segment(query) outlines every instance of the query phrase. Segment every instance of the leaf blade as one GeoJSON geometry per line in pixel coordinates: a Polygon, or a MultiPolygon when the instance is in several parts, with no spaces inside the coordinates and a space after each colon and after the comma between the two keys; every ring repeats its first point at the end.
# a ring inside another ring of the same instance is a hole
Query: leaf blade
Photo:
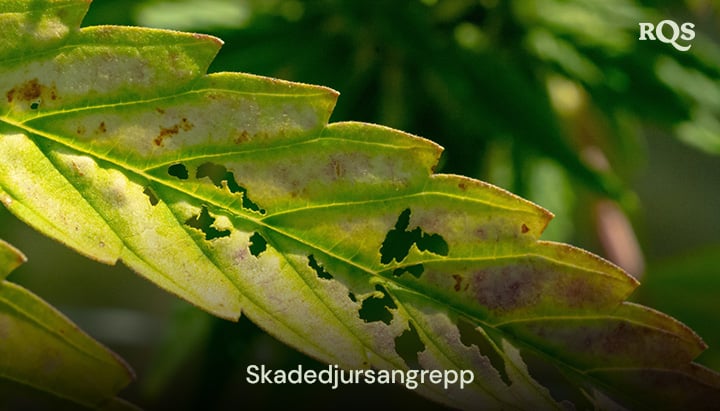
{"type": "MultiPolygon", "coordinates": [[[[499,188],[460,176],[433,174],[441,148],[426,140],[380,126],[357,123],[327,124],[338,94],[325,88],[236,73],[202,74],[220,44],[215,38],[156,30],[100,27],[83,29],[68,37],[66,47],[23,60],[12,60],[0,83],[8,98],[0,101],[2,121],[0,176],[0,198],[10,210],[45,233],[90,256],[109,263],[120,260],[155,283],[220,317],[236,319],[241,312],[283,341],[315,357],[348,368],[395,368],[409,370],[414,362],[423,367],[469,367],[489,379],[462,393],[425,384],[418,391],[455,407],[479,403],[523,409],[539,403],[549,410],[565,406],[531,376],[521,350],[531,350],[575,378],[581,390],[587,385],[623,397],[622,383],[604,381],[601,364],[637,359],[641,368],[679,374],[703,347],[698,337],[669,319],[623,303],[638,283],[611,263],[570,246],[538,241],[552,214],[499,188]],[[619,342],[647,347],[660,338],[660,353],[673,353],[675,360],[660,363],[658,353],[604,351],[591,344],[570,345],[623,327],[619,342]],[[484,348],[463,342],[459,321],[470,322],[484,348]],[[73,69],[92,66],[98,81],[89,83],[73,69]]],[[[694,382],[718,389],[712,373],[699,373],[694,382]]]]}
{"type": "MultiPolygon", "coordinates": [[[[94,408],[113,400],[116,394],[134,378],[134,374],[121,359],[84,333],[67,318],[36,296],[16,284],[3,280],[0,284],[0,351],[0,380],[9,380],[81,405],[94,408]]],[[[8,272],[25,259],[20,253],[0,240],[0,270],[8,272]]]]}

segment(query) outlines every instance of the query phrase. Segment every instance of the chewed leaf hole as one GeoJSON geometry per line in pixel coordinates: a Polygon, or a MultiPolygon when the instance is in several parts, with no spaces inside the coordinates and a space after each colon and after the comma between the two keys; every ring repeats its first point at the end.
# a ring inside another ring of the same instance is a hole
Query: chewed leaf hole
{"type": "Polygon", "coordinates": [[[373,296],[363,300],[359,313],[360,317],[366,322],[372,322],[381,321],[388,325],[392,320],[393,316],[389,309],[395,309],[396,305],[385,289],[381,285],[376,285],[375,289],[383,294],[383,297],[373,296]]]}
{"type": "Polygon", "coordinates": [[[494,345],[487,335],[477,330],[475,326],[471,322],[464,318],[460,318],[457,324],[460,335],[461,342],[468,347],[475,345],[483,356],[487,357],[495,369],[497,370],[504,382],[510,385],[511,381],[508,376],[505,369],[505,362],[498,352],[494,345]]]}
{"type": "Polygon", "coordinates": [[[407,256],[414,243],[420,251],[427,251],[444,256],[448,255],[449,249],[447,242],[438,234],[427,234],[419,226],[410,231],[407,230],[411,213],[410,209],[405,209],[399,216],[394,228],[388,232],[380,248],[381,258],[381,263],[388,264],[394,260],[400,263],[407,256]]]}
{"type": "Polygon", "coordinates": [[[250,244],[249,249],[252,255],[256,257],[260,256],[262,252],[266,251],[267,247],[267,242],[263,236],[256,231],[250,238],[250,244]]]}
{"type": "Polygon", "coordinates": [[[233,173],[228,171],[224,166],[208,162],[199,166],[196,173],[196,178],[208,177],[217,188],[223,188],[223,182],[232,193],[242,193],[242,207],[246,209],[258,212],[264,214],[265,210],[261,208],[255,203],[249,199],[247,191],[244,187],[239,186],[233,173]]]}
{"type": "Polygon", "coordinates": [[[315,255],[309,255],[308,258],[309,261],[308,264],[316,273],[319,278],[324,279],[330,280],[334,277],[329,273],[322,267],[318,264],[314,256],[315,255]]]}
{"type": "MultiPolygon", "coordinates": [[[[420,233],[416,244],[420,251],[428,251],[438,255],[447,256],[449,251],[448,245],[444,238],[438,234],[430,234],[420,233]]],[[[416,228],[413,232],[420,232],[420,228],[416,228]]]]}
{"type": "Polygon", "coordinates": [[[153,190],[148,186],[144,189],[143,193],[147,196],[150,203],[153,207],[159,203],[159,199],[153,190]]]}
{"type": "Polygon", "coordinates": [[[168,167],[168,174],[177,178],[184,180],[188,179],[189,175],[187,168],[184,164],[180,163],[176,164],[174,164],[168,167]]]}
{"type": "Polygon", "coordinates": [[[418,333],[412,322],[408,322],[409,326],[409,329],[405,330],[401,335],[395,338],[395,350],[406,363],[410,369],[420,369],[418,354],[426,349],[425,345],[420,338],[418,333]]]}
{"type": "Polygon", "coordinates": [[[210,215],[207,207],[203,206],[199,215],[189,218],[185,223],[186,225],[200,230],[204,233],[207,240],[211,240],[222,237],[226,237],[230,235],[230,230],[219,230],[213,226],[216,219],[210,215]]]}
{"type": "Polygon", "coordinates": [[[408,273],[416,278],[420,278],[420,277],[424,271],[424,266],[421,264],[415,264],[417,265],[412,265],[404,267],[396,268],[398,269],[393,270],[393,276],[400,277],[403,273],[408,273]]]}

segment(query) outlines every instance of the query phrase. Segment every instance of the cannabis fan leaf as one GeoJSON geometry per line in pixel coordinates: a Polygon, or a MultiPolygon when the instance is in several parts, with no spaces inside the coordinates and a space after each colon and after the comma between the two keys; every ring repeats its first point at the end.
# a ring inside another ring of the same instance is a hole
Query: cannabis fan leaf
{"type": "Polygon", "coordinates": [[[360,123],[327,123],[338,94],[330,89],[237,73],[204,74],[222,42],[205,35],[125,27],[78,27],[89,3],[83,0],[0,2],[2,41],[0,48],[0,201],[21,220],[83,254],[111,265],[120,261],[159,286],[222,318],[237,319],[242,313],[282,341],[319,359],[350,369],[472,369],[476,380],[464,389],[424,383],[417,391],[430,398],[459,408],[558,409],[570,406],[550,383],[535,378],[526,365],[527,355],[558,370],[590,405],[616,402],[629,407],[703,408],[718,398],[719,376],[691,362],[705,347],[692,331],[672,319],[647,308],[624,302],[638,283],[603,259],[567,245],[538,240],[552,216],[548,211],[496,187],[461,176],[432,173],[442,148],[429,141],[384,127],[360,123]]]}

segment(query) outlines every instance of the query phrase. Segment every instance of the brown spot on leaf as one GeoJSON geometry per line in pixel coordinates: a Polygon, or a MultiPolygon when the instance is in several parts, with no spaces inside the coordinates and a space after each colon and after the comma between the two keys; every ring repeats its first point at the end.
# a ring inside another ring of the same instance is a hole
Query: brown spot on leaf
{"type": "Polygon", "coordinates": [[[9,104],[15,101],[22,102],[28,102],[32,104],[37,108],[37,100],[44,98],[44,97],[50,100],[55,100],[59,98],[58,96],[56,87],[54,83],[50,86],[46,86],[39,82],[38,78],[34,78],[14,87],[7,92],[6,97],[9,104]]]}
{"type": "MultiPolygon", "coordinates": [[[[92,131],[92,135],[98,136],[106,133],[107,131],[107,126],[105,122],[101,121],[92,131]]],[[[81,125],[77,127],[76,132],[81,135],[85,133],[86,131],[85,126],[81,125]]]]}
{"type": "Polygon", "coordinates": [[[82,171],[81,172],[76,162],[73,161],[71,164],[71,167],[76,175],[77,175],[83,178],[84,174],[82,171]]]}
{"type": "Polygon", "coordinates": [[[461,290],[462,280],[463,280],[462,276],[461,276],[457,274],[453,274],[452,276],[455,281],[454,289],[457,293],[458,292],[461,290]]]}
{"type": "Polygon", "coordinates": [[[246,129],[241,131],[241,133],[240,131],[234,140],[235,144],[241,144],[249,141],[250,140],[250,136],[246,129]]]}
{"type": "Polygon", "coordinates": [[[185,131],[187,131],[191,130],[194,126],[195,125],[191,123],[186,119],[188,118],[183,117],[181,120],[180,124],[181,128],[185,131]]]}
{"type": "Polygon", "coordinates": [[[34,100],[41,96],[41,87],[39,83],[37,77],[13,88],[6,93],[7,101],[12,102],[16,99],[27,101],[34,100]]]}
{"type": "Polygon", "coordinates": [[[161,108],[157,107],[156,110],[159,114],[165,114],[165,110],[161,108]]]}
{"type": "Polygon", "coordinates": [[[160,133],[158,137],[162,138],[165,137],[173,135],[179,133],[179,127],[177,124],[169,128],[160,127],[160,133]]]}
{"type": "Polygon", "coordinates": [[[343,177],[345,173],[345,169],[344,166],[341,161],[338,160],[334,158],[332,158],[328,166],[329,170],[329,174],[335,179],[343,177]]]}
{"type": "Polygon", "coordinates": [[[85,127],[81,125],[77,127],[76,132],[79,135],[84,135],[86,131],[85,127]]]}
{"type": "Polygon", "coordinates": [[[458,188],[462,189],[461,190],[465,191],[467,188],[466,184],[463,182],[462,182],[458,184],[458,188]]]}
{"type": "Polygon", "coordinates": [[[522,224],[521,228],[521,232],[524,234],[529,232],[530,230],[526,224],[522,224]]]}
{"type": "Polygon", "coordinates": [[[175,124],[168,128],[160,126],[160,133],[153,141],[156,146],[161,146],[164,140],[178,134],[181,130],[184,131],[188,131],[194,128],[194,124],[188,121],[187,118],[183,117],[180,122],[175,124]]]}

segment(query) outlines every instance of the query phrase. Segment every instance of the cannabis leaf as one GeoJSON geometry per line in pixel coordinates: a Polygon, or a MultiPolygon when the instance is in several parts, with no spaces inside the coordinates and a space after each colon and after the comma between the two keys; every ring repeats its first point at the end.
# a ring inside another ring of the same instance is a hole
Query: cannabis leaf
{"type": "Polygon", "coordinates": [[[23,288],[4,279],[12,270],[25,261],[25,256],[0,239],[0,390],[3,394],[0,400],[0,409],[20,409],[28,406],[27,402],[33,397],[31,404],[57,407],[65,401],[90,407],[123,408],[125,404],[113,396],[131,381],[132,373],[122,360],[85,334],[66,318],[42,300],[23,288]],[[42,393],[49,393],[59,398],[49,398],[42,402],[36,397],[42,393]],[[29,397],[21,399],[24,394],[29,397]]]}
{"type": "Polygon", "coordinates": [[[691,362],[705,347],[692,330],[657,312],[625,301],[638,283],[611,263],[571,246],[538,240],[552,214],[497,187],[461,176],[432,173],[442,148],[429,141],[380,126],[358,123],[327,123],[338,94],[330,89],[235,73],[203,74],[222,42],[210,36],[128,27],[77,27],[88,6],[87,0],[0,2],[2,35],[0,93],[0,200],[10,211],[35,228],[90,257],[112,265],[119,260],[158,285],[220,317],[235,319],[242,313],[284,342],[317,358],[347,368],[422,369],[472,369],[476,376],[472,386],[464,389],[425,383],[417,390],[431,399],[460,408],[561,409],[571,399],[580,407],[616,403],[635,408],[705,408],[720,395],[718,375],[691,362]],[[575,392],[569,396],[551,383],[536,379],[527,364],[529,356],[560,371],[575,392]]]}

